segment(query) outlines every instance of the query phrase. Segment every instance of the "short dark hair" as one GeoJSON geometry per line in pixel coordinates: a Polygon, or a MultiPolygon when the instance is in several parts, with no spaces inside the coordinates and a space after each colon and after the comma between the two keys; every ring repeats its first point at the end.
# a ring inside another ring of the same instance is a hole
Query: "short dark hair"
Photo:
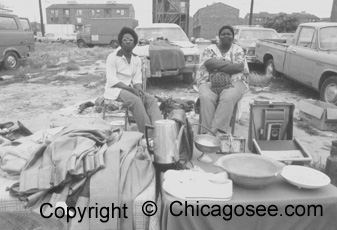
{"type": "Polygon", "coordinates": [[[129,34],[133,37],[135,46],[138,42],[138,36],[136,32],[131,28],[127,27],[123,27],[118,35],[118,41],[120,45],[122,43],[122,39],[124,35],[125,34],[129,34]]]}
{"type": "Polygon", "coordinates": [[[226,25],[222,27],[221,27],[219,31],[218,35],[220,38],[220,34],[221,34],[223,30],[227,29],[231,31],[234,37],[234,30],[232,26],[226,25]]]}

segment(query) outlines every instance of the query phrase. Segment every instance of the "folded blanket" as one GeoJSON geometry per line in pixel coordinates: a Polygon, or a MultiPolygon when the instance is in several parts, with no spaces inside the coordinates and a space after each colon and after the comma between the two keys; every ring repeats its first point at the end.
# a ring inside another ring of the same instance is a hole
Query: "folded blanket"
{"type": "Polygon", "coordinates": [[[150,61],[151,59],[150,64],[151,72],[153,73],[157,71],[168,69],[179,69],[184,67],[185,65],[185,60],[184,55],[181,49],[177,46],[169,44],[167,41],[156,41],[151,43],[150,43],[149,47],[150,61]]]}

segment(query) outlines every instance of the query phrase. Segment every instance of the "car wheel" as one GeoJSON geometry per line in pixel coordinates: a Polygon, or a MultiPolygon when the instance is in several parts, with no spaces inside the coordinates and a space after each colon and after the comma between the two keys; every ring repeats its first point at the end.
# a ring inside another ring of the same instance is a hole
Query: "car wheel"
{"type": "Polygon", "coordinates": [[[191,84],[194,82],[194,76],[196,76],[192,73],[184,73],[183,75],[183,79],[184,83],[191,84]]]}
{"type": "Polygon", "coordinates": [[[85,41],[81,39],[82,40],[78,40],[77,43],[78,47],[81,48],[85,48],[86,46],[86,45],[85,41]]]}
{"type": "Polygon", "coordinates": [[[320,99],[331,104],[337,105],[337,76],[331,76],[323,82],[323,83],[320,90],[320,99]]]}
{"type": "Polygon", "coordinates": [[[110,46],[114,49],[115,49],[119,46],[118,41],[114,40],[110,42],[110,46]]]}
{"type": "Polygon", "coordinates": [[[18,68],[19,66],[19,59],[17,54],[11,51],[9,53],[8,51],[5,55],[3,63],[5,69],[8,70],[14,70],[18,68]]]}
{"type": "Polygon", "coordinates": [[[276,73],[273,59],[270,59],[266,62],[265,67],[265,75],[268,77],[276,77],[276,73]]]}

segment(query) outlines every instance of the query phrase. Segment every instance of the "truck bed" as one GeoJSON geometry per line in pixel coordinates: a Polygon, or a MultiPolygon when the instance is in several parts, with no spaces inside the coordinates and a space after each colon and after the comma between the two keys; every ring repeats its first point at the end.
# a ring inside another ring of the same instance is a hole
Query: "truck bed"
{"type": "Polygon", "coordinates": [[[278,71],[282,71],[284,62],[285,61],[286,51],[289,46],[285,39],[265,39],[263,40],[258,40],[256,44],[255,53],[258,61],[265,64],[268,60],[272,57],[274,61],[275,69],[278,71]]]}

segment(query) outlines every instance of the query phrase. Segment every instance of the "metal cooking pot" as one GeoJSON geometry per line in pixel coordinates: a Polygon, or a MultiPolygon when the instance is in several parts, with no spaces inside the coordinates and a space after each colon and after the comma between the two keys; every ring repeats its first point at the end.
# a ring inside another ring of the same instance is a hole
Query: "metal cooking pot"
{"type": "Polygon", "coordinates": [[[211,153],[216,152],[219,150],[221,150],[221,145],[222,143],[220,139],[214,136],[209,135],[205,134],[199,134],[201,135],[196,135],[194,138],[195,145],[198,150],[204,153],[211,153]]]}
{"type": "Polygon", "coordinates": [[[211,153],[216,152],[219,150],[221,153],[221,147],[222,143],[220,139],[217,136],[216,138],[216,134],[209,129],[203,125],[197,123],[192,125],[197,125],[202,127],[206,129],[211,132],[214,136],[206,134],[199,134],[194,136],[194,141],[196,148],[200,151],[204,153],[211,153]]]}
{"type": "Polygon", "coordinates": [[[160,164],[171,164],[179,161],[179,154],[180,144],[183,132],[185,125],[181,126],[181,127],[178,135],[177,130],[176,122],[172,120],[158,120],[154,122],[154,126],[150,126],[146,125],[145,128],[145,134],[146,138],[147,146],[149,153],[154,155],[154,162],[160,164]],[[149,137],[148,133],[149,129],[154,130],[153,135],[153,149],[149,144],[149,137]]]}

